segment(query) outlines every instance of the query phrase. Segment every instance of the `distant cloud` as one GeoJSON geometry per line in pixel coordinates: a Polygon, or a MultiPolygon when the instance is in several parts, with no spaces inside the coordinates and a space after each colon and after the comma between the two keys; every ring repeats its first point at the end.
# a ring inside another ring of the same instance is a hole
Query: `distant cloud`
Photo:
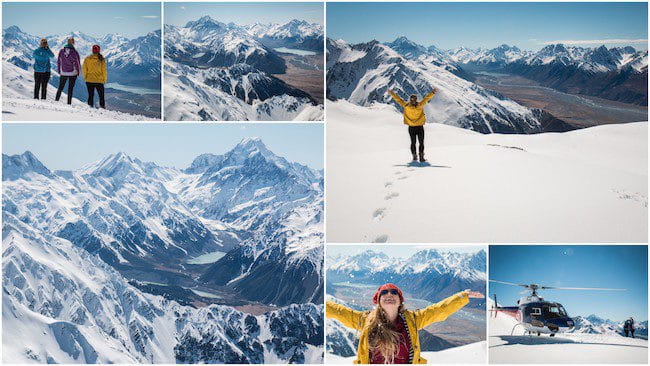
{"type": "Polygon", "coordinates": [[[126,18],[120,16],[116,16],[112,18],[115,18],[113,19],[122,20],[126,18]]]}
{"type": "Polygon", "coordinates": [[[140,18],[149,19],[156,19],[160,17],[157,15],[143,15],[139,17],[142,17],[140,18]]]}
{"type": "Polygon", "coordinates": [[[614,43],[619,44],[644,44],[649,41],[646,39],[596,39],[594,40],[555,40],[551,41],[541,42],[541,44],[546,45],[556,44],[575,45],[583,45],[587,44],[594,45],[610,44],[614,43]]]}
{"type": "Polygon", "coordinates": [[[186,7],[185,6],[181,6],[180,9],[182,10],[186,10],[186,7]]]}

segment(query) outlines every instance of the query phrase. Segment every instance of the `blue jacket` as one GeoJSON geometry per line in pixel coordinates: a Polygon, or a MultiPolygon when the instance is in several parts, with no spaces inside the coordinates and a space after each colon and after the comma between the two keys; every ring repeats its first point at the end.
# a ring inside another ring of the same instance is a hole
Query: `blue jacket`
{"type": "Polygon", "coordinates": [[[33,51],[34,61],[35,59],[34,66],[34,72],[50,72],[51,68],[50,63],[50,58],[53,58],[54,56],[53,52],[48,48],[44,48],[40,47],[33,51]]]}

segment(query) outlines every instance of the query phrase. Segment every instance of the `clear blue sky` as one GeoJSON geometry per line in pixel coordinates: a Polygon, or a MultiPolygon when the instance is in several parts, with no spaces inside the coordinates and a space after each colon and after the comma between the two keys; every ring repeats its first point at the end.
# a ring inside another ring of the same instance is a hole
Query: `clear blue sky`
{"type": "MultiPolygon", "coordinates": [[[[631,316],[640,321],[648,319],[648,251],[646,245],[634,246],[582,246],[546,245],[498,246],[490,246],[489,257],[489,278],[508,282],[565,287],[585,287],[624,288],[628,291],[577,291],[543,290],[538,293],[547,300],[560,302],[571,316],[593,314],[616,321],[621,321],[631,316]]],[[[490,298],[495,293],[500,304],[514,306],[523,288],[489,282],[490,298]]]]}
{"type": "Polygon", "coordinates": [[[529,50],[538,50],[548,42],[575,41],[575,45],[595,47],[604,43],[608,46],[628,44],[638,49],[647,49],[648,13],[648,2],[625,3],[349,3],[329,2],[327,6],[327,37],[335,39],[341,38],[350,43],[366,42],[375,39],[381,42],[392,41],[402,35],[425,46],[434,45],[445,50],[462,46],[492,48],[505,43],[529,50]],[[613,43],[607,40],[619,40],[613,43]]]}
{"type": "Polygon", "coordinates": [[[118,33],[130,38],[135,38],[161,28],[161,7],[160,2],[104,2],[84,3],[80,2],[28,3],[3,2],[2,11],[3,19],[2,23],[3,29],[13,25],[16,25],[29,34],[39,37],[77,31],[93,36],[98,37],[113,33],[118,33]]]}
{"type": "Polygon", "coordinates": [[[203,153],[221,154],[227,152],[245,137],[260,137],[270,150],[288,160],[301,163],[316,169],[323,169],[323,124],[304,124],[249,123],[243,124],[214,123],[208,124],[75,124],[60,124],[2,124],[2,145],[3,153],[10,155],[22,153],[28,149],[47,167],[52,170],[70,170],[79,168],[85,164],[99,160],[109,154],[121,151],[145,161],[151,161],[163,166],[182,168],[187,168],[195,157],[203,153]]]}
{"type": "Polygon", "coordinates": [[[448,246],[436,245],[387,245],[377,244],[367,245],[369,244],[355,245],[346,244],[344,245],[327,245],[326,251],[328,257],[334,257],[342,254],[348,256],[352,256],[366,251],[370,249],[377,252],[382,252],[390,257],[401,258],[407,258],[420,251],[428,249],[436,249],[442,252],[451,252],[476,253],[482,249],[487,251],[487,247],[483,246],[469,245],[465,246],[461,245],[448,246]]]}
{"type": "Polygon", "coordinates": [[[189,21],[198,19],[203,16],[208,15],[221,22],[238,24],[243,25],[255,23],[283,23],[294,19],[305,20],[311,23],[324,24],[324,17],[323,2],[291,3],[276,3],[272,2],[260,3],[251,2],[241,3],[177,3],[165,2],[165,24],[180,26],[184,25],[189,21]]]}

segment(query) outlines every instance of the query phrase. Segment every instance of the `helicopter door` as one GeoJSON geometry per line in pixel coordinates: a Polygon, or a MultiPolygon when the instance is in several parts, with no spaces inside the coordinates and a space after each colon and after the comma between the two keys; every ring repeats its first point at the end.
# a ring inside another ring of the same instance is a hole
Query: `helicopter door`
{"type": "Polygon", "coordinates": [[[530,316],[534,319],[538,319],[541,317],[542,313],[542,309],[537,307],[533,307],[531,308],[530,309],[530,316]]]}

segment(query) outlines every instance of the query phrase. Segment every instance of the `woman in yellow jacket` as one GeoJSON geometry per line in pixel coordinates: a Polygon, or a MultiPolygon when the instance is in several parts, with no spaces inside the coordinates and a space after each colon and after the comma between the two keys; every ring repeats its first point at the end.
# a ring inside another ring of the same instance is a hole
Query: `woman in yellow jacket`
{"type": "Polygon", "coordinates": [[[404,300],[402,292],[396,285],[389,283],[379,287],[373,298],[373,303],[377,305],[372,311],[357,311],[331,301],[326,301],[326,316],[337,320],[347,327],[360,331],[357,358],[354,362],[358,364],[395,363],[404,363],[423,364],[428,362],[420,356],[420,347],[418,331],[432,323],[443,321],[449,316],[469,303],[469,298],[484,298],[484,294],[468,290],[462,291],[426,308],[415,310],[406,310],[403,305],[404,300]]]}
{"type": "Polygon", "coordinates": [[[387,91],[393,99],[404,108],[403,120],[405,124],[409,126],[408,130],[409,132],[411,143],[410,147],[412,155],[413,161],[417,161],[418,157],[416,153],[416,136],[419,143],[419,162],[426,162],[424,155],[424,125],[426,120],[423,108],[437,92],[437,88],[434,88],[434,90],[428,94],[420,101],[417,100],[417,96],[415,94],[411,94],[407,103],[390,89],[387,91]]]}
{"type": "Polygon", "coordinates": [[[85,58],[82,67],[84,80],[85,80],[88,92],[88,104],[92,107],[94,107],[94,92],[96,88],[99,97],[99,103],[101,108],[105,108],[104,89],[104,85],[107,81],[107,74],[106,59],[100,54],[100,45],[92,45],[92,54],[85,58]]]}

